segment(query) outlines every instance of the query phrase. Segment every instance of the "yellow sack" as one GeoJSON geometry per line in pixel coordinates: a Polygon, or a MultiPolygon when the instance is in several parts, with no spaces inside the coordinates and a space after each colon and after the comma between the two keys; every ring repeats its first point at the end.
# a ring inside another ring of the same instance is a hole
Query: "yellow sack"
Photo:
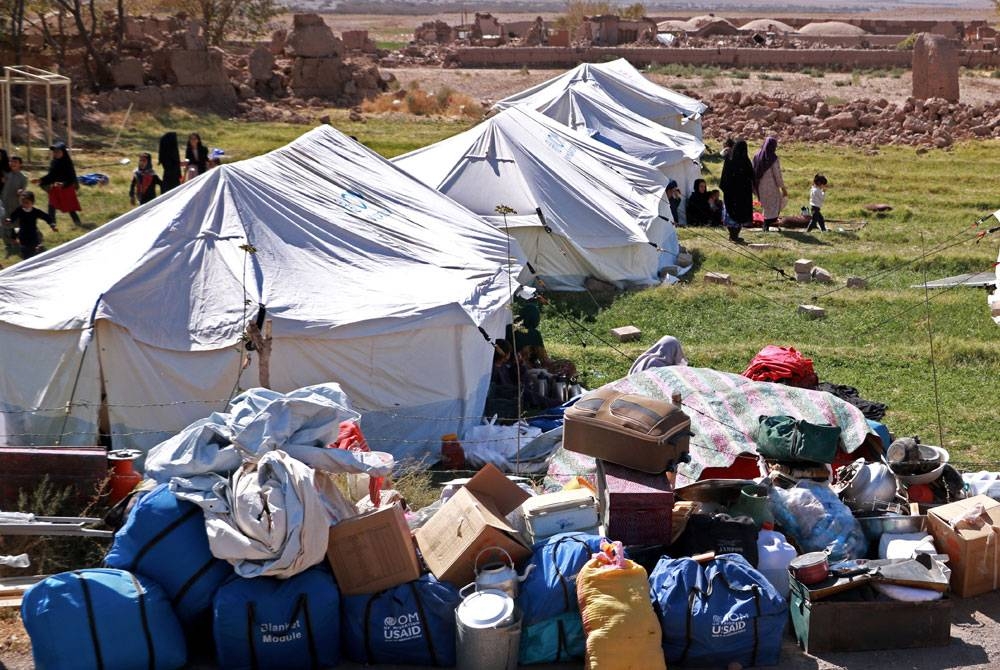
{"type": "Polygon", "coordinates": [[[586,639],[586,667],[591,670],[666,670],[665,656],[661,644],[661,629],[659,621],[653,610],[649,594],[649,585],[646,570],[632,561],[625,561],[625,568],[604,565],[599,559],[592,559],[583,568],[577,578],[577,593],[586,639]]]}

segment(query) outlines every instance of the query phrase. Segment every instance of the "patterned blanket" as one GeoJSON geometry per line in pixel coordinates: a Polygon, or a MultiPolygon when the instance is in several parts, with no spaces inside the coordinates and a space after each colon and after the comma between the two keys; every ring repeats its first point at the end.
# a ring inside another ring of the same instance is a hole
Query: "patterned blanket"
{"type": "MultiPolygon", "coordinates": [[[[754,438],[760,416],[787,415],[814,423],[832,424],[841,427],[843,447],[849,454],[861,446],[870,429],[864,416],[857,408],[827,392],[806,390],[774,383],[753,381],[739,375],[703,368],[673,366],[647,370],[613,382],[609,386],[617,390],[667,400],[677,391],[681,394],[683,407],[692,422],[691,463],[679,468],[677,485],[696,481],[705,467],[729,467],[740,453],[757,453],[754,438]]],[[[566,451],[561,448],[553,455],[548,476],[558,482],[570,475],[585,475],[592,472],[594,461],[588,457],[566,451]]]]}

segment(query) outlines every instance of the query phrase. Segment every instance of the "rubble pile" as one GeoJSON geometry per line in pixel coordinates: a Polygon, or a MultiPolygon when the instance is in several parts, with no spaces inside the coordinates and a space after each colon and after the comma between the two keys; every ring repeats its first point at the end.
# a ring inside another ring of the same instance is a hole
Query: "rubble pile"
{"type": "Polygon", "coordinates": [[[338,39],[318,14],[298,14],[294,16],[292,29],[275,31],[269,43],[242,54],[207,46],[202,23],[180,14],[169,18],[131,17],[126,21],[124,41],[111,66],[114,90],[99,95],[97,104],[106,110],[132,105],[139,109],[153,109],[174,105],[193,105],[209,107],[218,111],[264,116],[268,120],[296,121],[296,109],[305,108],[307,104],[353,106],[386,90],[391,77],[387,78],[380,73],[375,59],[379,53],[366,31],[349,31],[338,39]],[[267,101],[284,99],[283,110],[268,109],[267,101]]]}
{"type": "Polygon", "coordinates": [[[839,104],[832,104],[820,96],[802,97],[734,91],[716,94],[705,100],[711,107],[712,124],[706,125],[706,135],[720,140],[733,135],[752,137],[774,134],[787,140],[810,141],[859,146],[890,144],[919,145],[945,148],[960,140],[1000,137],[1000,101],[981,105],[950,103],[942,98],[919,99],[909,98],[904,103],[894,103],[884,99],[861,99],[839,104]]]}

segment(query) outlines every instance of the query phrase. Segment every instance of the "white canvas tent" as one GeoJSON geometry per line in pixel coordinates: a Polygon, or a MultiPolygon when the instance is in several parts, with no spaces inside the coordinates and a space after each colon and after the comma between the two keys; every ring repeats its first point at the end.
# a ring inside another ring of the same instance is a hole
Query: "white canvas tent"
{"type": "MultiPolygon", "coordinates": [[[[701,176],[701,166],[698,160],[706,148],[703,143],[691,135],[666,128],[641,117],[619,106],[600,89],[589,83],[582,83],[567,88],[538,110],[542,114],[571,128],[658,168],[663,175],[664,183],[671,179],[676,181],[685,197],[690,194],[695,180],[701,176]]],[[[679,223],[686,223],[682,213],[679,223]]]]}
{"type": "Polygon", "coordinates": [[[284,392],[318,382],[338,381],[363,416],[362,426],[373,447],[405,458],[436,454],[441,434],[465,429],[483,409],[494,351],[482,333],[501,334],[509,318],[508,239],[473,214],[330,127],[320,127],[270,154],[217,168],[78,239],[0,272],[0,414],[5,441],[12,444],[95,444],[103,411],[115,447],[149,448],[192,421],[224,408],[235,387],[257,386],[256,362],[241,373],[243,333],[262,305],[274,328],[270,372],[273,389],[284,392]]]}
{"type": "Polygon", "coordinates": [[[666,127],[692,135],[700,140],[702,136],[702,116],[708,107],[698,100],[658,85],[647,79],[624,58],[605,63],[584,63],[556,77],[499,101],[495,107],[502,109],[516,105],[525,105],[533,109],[540,110],[562,94],[567,89],[583,83],[591,85],[599,89],[618,105],[644,118],[666,127]]]}
{"type": "MultiPolygon", "coordinates": [[[[1000,253],[998,253],[996,268],[996,276],[997,282],[996,287],[990,295],[988,301],[993,319],[1000,326],[1000,253]]],[[[996,217],[1000,220],[1000,214],[996,217]]]]}
{"type": "MultiPolygon", "coordinates": [[[[501,113],[460,134],[394,159],[395,164],[483,217],[502,230],[506,227],[519,243],[533,272],[551,289],[580,290],[589,275],[620,286],[656,284],[658,268],[675,262],[678,249],[673,224],[659,215],[660,199],[649,190],[640,193],[625,177],[596,156],[609,155],[608,150],[583,137],[573,137],[571,132],[529,110],[512,109],[501,113]],[[650,245],[651,238],[670,246],[664,253],[650,245]],[[495,210],[503,204],[517,211],[504,217],[495,210]]],[[[627,168],[648,182],[656,177],[633,163],[627,168]]],[[[628,157],[616,157],[617,165],[626,166],[628,157]]]]}

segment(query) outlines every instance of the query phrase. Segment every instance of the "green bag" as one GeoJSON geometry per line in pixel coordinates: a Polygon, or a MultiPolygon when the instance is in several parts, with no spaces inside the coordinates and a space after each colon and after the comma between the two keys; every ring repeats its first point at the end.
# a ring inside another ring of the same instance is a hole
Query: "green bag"
{"type": "Polygon", "coordinates": [[[756,439],[759,454],[765,458],[786,461],[804,461],[827,464],[831,464],[840,445],[841,427],[825,424],[814,424],[788,416],[778,416],[760,416],[756,439]]]}

